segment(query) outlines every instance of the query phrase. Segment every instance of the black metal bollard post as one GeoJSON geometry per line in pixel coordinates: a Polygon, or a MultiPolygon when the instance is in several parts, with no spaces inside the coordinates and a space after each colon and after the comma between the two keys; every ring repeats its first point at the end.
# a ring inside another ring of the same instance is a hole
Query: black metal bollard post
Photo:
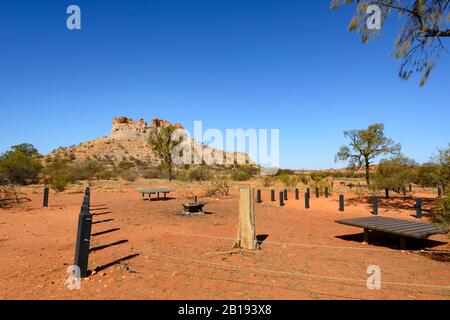
{"type": "Polygon", "coordinates": [[[283,200],[284,198],[284,193],[282,190],[279,195],[279,203],[281,208],[284,204],[283,200]]]}
{"type": "Polygon", "coordinates": [[[74,265],[79,267],[80,271],[80,277],[83,278],[87,277],[88,273],[88,263],[90,243],[92,222],[92,217],[88,209],[87,211],[87,206],[83,205],[80,213],[78,227],[76,245],[75,257],[74,261],[74,265]]]}
{"type": "Polygon", "coordinates": [[[387,188],[385,188],[385,198],[388,199],[389,199],[389,189],[387,188]]]}
{"type": "Polygon", "coordinates": [[[409,184],[409,191],[411,194],[412,190],[412,184],[409,184]]]}
{"type": "Polygon", "coordinates": [[[317,186],[315,192],[316,190],[316,198],[319,198],[320,196],[320,191],[318,187],[317,186]]]}
{"type": "Polygon", "coordinates": [[[305,209],[309,209],[310,207],[310,195],[307,191],[305,194],[305,209]]]}
{"type": "Polygon", "coordinates": [[[297,187],[295,190],[295,199],[298,200],[299,200],[299,190],[297,187]]]}
{"type": "Polygon", "coordinates": [[[344,212],[344,195],[341,194],[339,197],[339,211],[344,212]]]}
{"type": "Polygon", "coordinates": [[[288,199],[288,193],[287,189],[284,189],[284,200],[287,201],[288,199]]]}
{"type": "Polygon", "coordinates": [[[442,187],[438,187],[438,197],[442,197],[442,187]]]}
{"type": "Polygon", "coordinates": [[[372,213],[374,215],[378,215],[378,198],[377,196],[373,196],[372,199],[372,204],[373,208],[372,213]]]}
{"type": "Polygon", "coordinates": [[[325,198],[328,198],[329,194],[329,192],[328,187],[325,187],[325,198]]]}
{"type": "Polygon", "coordinates": [[[262,202],[261,197],[261,190],[258,189],[257,192],[257,203],[261,203],[262,202]]]}
{"type": "Polygon", "coordinates": [[[50,188],[46,187],[44,189],[43,203],[43,207],[48,207],[49,201],[49,189],[50,188]]]}
{"type": "Polygon", "coordinates": [[[275,200],[275,191],[273,190],[271,190],[271,201],[274,202],[275,200]]]}
{"type": "Polygon", "coordinates": [[[416,218],[422,218],[422,200],[421,198],[417,198],[416,201],[416,218]]]}
{"type": "Polygon", "coordinates": [[[309,196],[310,194],[310,188],[307,188],[306,192],[309,196]]]}

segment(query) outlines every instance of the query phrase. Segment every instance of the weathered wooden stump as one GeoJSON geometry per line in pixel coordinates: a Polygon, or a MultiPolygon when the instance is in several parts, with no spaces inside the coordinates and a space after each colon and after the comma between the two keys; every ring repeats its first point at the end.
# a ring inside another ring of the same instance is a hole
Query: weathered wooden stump
{"type": "Polygon", "coordinates": [[[237,240],[235,244],[235,247],[243,249],[255,250],[257,246],[257,241],[255,227],[255,221],[254,200],[253,189],[249,187],[245,187],[240,189],[239,213],[239,222],[238,227],[237,240]]]}

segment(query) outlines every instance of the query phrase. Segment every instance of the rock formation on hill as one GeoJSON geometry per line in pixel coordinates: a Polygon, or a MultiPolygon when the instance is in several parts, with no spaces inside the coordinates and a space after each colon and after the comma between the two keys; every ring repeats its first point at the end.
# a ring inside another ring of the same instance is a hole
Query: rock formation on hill
{"type": "MultiPolygon", "coordinates": [[[[64,160],[76,162],[89,159],[93,160],[97,160],[110,165],[116,165],[123,161],[127,162],[144,163],[156,166],[161,163],[147,142],[150,127],[163,127],[171,124],[167,120],[153,119],[150,126],[142,118],[134,122],[131,118],[123,117],[113,118],[111,132],[109,136],[100,138],[82,143],[78,145],[65,148],[58,148],[45,157],[47,163],[58,160],[64,160]]],[[[247,163],[251,163],[248,155],[243,153],[224,153],[224,157],[244,157],[247,163]]],[[[215,154],[222,151],[202,146],[214,155],[215,154]]],[[[176,127],[182,128],[181,124],[175,124],[176,127]]],[[[194,141],[197,146],[201,145],[194,141]]]]}

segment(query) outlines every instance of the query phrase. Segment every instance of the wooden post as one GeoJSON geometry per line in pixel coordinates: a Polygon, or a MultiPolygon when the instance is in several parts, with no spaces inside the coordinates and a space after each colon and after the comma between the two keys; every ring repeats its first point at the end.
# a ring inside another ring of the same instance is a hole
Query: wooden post
{"type": "Polygon", "coordinates": [[[328,187],[325,187],[325,198],[328,198],[329,194],[329,192],[328,187]]]}
{"type": "Polygon", "coordinates": [[[387,188],[385,188],[385,198],[388,199],[389,199],[389,189],[387,188]]]}
{"type": "Polygon", "coordinates": [[[239,219],[238,232],[236,244],[237,248],[253,250],[256,249],[257,242],[255,228],[254,198],[253,189],[249,187],[245,187],[240,189],[239,214],[239,219]]]}
{"type": "Polygon", "coordinates": [[[319,187],[316,187],[316,198],[319,198],[320,196],[320,194],[319,187]]]}
{"type": "Polygon", "coordinates": [[[296,200],[299,200],[299,190],[297,187],[295,190],[295,196],[296,200]]]}
{"type": "Polygon", "coordinates": [[[279,203],[280,207],[284,206],[284,200],[283,202],[284,196],[284,192],[282,191],[280,191],[279,196],[279,203]]]}

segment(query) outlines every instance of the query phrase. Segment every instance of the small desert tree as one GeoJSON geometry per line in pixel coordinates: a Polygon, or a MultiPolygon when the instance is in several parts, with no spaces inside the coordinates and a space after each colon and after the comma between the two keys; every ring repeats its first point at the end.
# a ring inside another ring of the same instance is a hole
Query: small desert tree
{"type": "Polygon", "coordinates": [[[156,154],[161,161],[162,167],[168,170],[169,180],[171,181],[173,177],[173,167],[172,150],[182,141],[183,137],[181,137],[178,139],[174,139],[174,133],[178,128],[177,126],[170,124],[158,127],[153,127],[150,129],[148,141],[151,148],[156,154]]]}
{"type": "Polygon", "coordinates": [[[42,166],[39,160],[40,156],[35,148],[29,144],[19,144],[21,145],[12,146],[10,151],[8,151],[2,155],[0,155],[0,174],[10,181],[12,183],[25,185],[25,184],[37,182],[40,173],[42,169],[42,166]]]}
{"type": "Polygon", "coordinates": [[[370,186],[370,166],[376,158],[382,155],[395,154],[393,155],[399,154],[401,148],[400,144],[396,144],[393,140],[386,137],[384,131],[384,125],[379,123],[370,125],[367,129],[344,131],[344,136],[351,140],[349,146],[342,146],[336,156],[334,161],[349,161],[349,168],[354,171],[358,169],[364,168],[367,185],[370,186]]]}

